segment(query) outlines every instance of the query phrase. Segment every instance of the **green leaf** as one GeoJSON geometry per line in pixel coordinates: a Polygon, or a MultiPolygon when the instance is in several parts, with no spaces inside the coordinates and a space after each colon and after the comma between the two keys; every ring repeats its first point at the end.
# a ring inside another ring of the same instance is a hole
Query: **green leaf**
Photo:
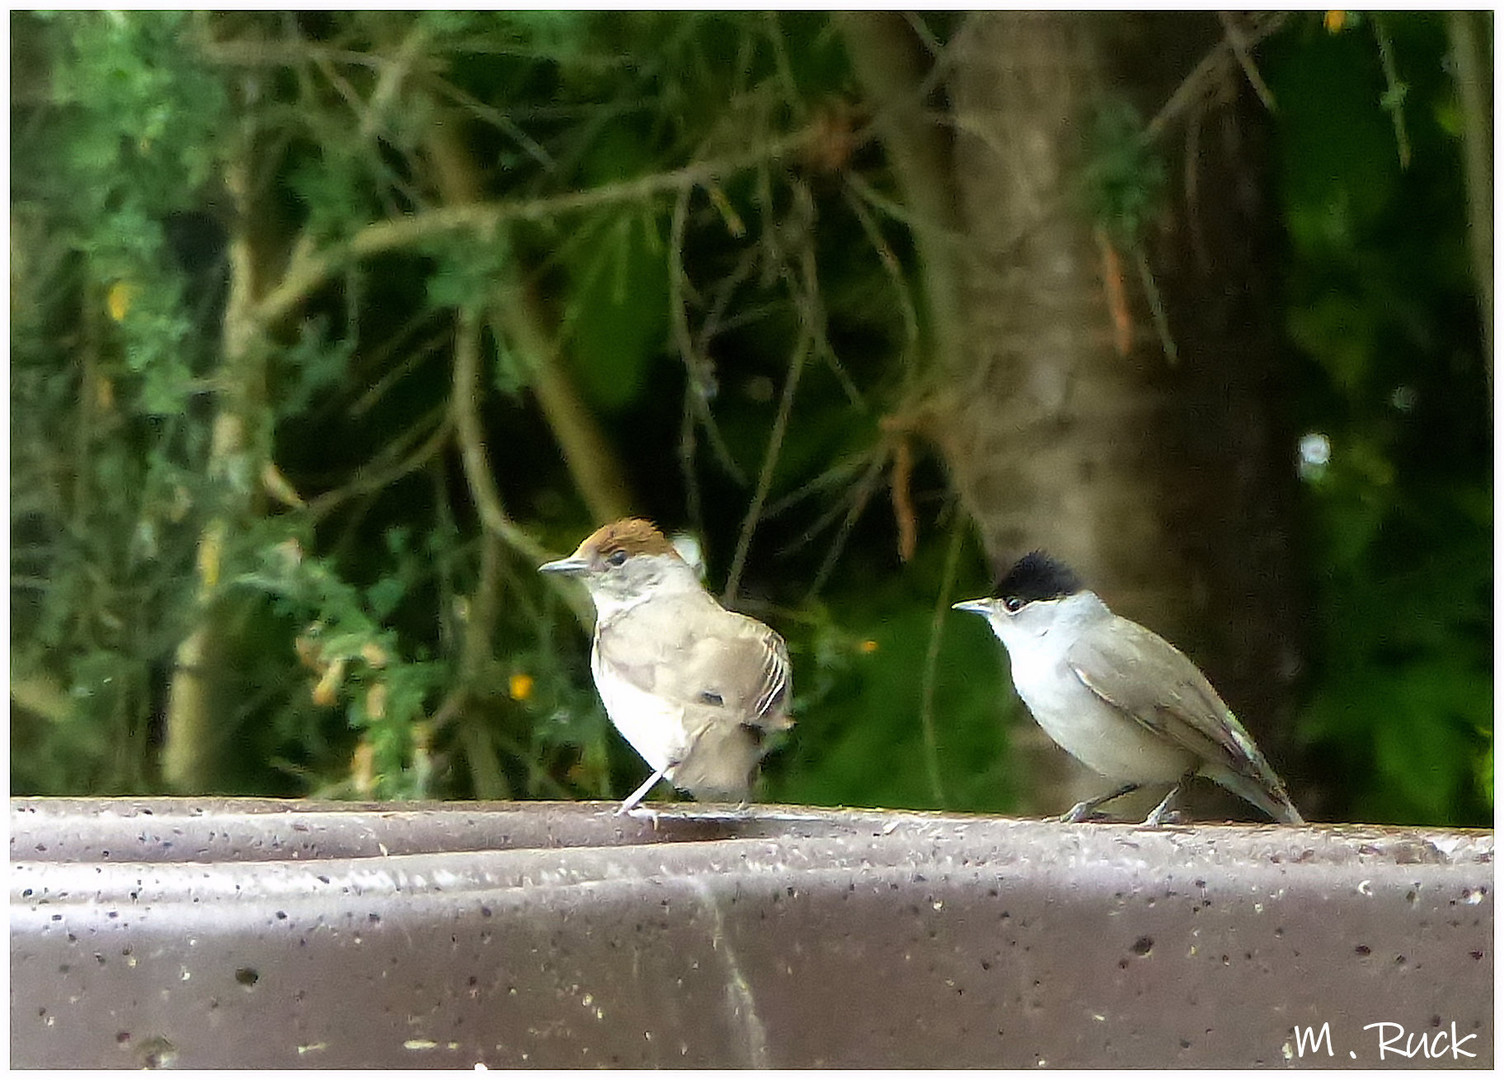
{"type": "Polygon", "coordinates": [[[645,386],[652,363],[663,351],[667,336],[668,283],[666,257],[657,243],[651,216],[626,215],[611,217],[600,215],[589,227],[590,243],[576,244],[568,261],[572,287],[566,304],[566,352],[587,397],[600,408],[616,412],[635,401],[645,386]]]}

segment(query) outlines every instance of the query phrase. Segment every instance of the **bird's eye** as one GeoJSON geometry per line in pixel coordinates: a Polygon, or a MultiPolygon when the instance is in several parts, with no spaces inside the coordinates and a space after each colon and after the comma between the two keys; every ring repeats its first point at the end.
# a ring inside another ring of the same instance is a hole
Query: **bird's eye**
{"type": "Polygon", "coordinates": [[[1016,596],[1008,596],[1002,599],[1005,607],[1010,613],[1017,613],[1024,605],[1024,601],[1020,598],[1016,596]]]}
{"type": "Polygon", "coordinates": [[[623,550],[618,549],[607,556],[605,560],[607,564],[613,567],[619,567],[626,561],[627,553],[623,550]]]}

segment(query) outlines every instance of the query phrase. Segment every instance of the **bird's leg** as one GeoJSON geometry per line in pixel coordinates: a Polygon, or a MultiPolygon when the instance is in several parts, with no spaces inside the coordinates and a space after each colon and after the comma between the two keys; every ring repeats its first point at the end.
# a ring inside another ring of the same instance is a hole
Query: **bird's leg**
{"type": "Polygon", "coordinates": [[[1171,802],[1179,793],[1185,784],[1191,780],[1197,773],[1197,769],[1193,768],[1186,773],[1171,789],[1165,797],[1155,808],[1143,822],[1143,826],[1153,828],[1166,823],[1173,818],[1176,812],[1169,809],[1171,802]]]}
{"type": "Polygon", "coordinates": [[[649,776],[647,780],[625,800],[616,812],[618,816],[628,814],[665,775],[671,765],[666,765],[649,776]]]}
{"type": "Polygon", "coordinates": [[[1109,793],[1099,797],[1082,801],[1078,803],[1059,820],[1065,823],[1078,823],[1086,819],[1098,806],[1134,791],[1138,789],[1141,785],[1137,783],[1128,783],[1109,793]]]}

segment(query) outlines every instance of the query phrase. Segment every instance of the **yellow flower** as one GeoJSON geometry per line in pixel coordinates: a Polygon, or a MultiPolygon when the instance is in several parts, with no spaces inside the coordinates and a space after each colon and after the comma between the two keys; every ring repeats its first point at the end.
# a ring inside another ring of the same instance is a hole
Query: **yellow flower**
{"type": "Polygon", "coordinates": [[[139,286],[123,281],[118,281],[110,286],[106,299],[108,312],[114,321],[119,322],[124,319],[139,291],[139,286]]]}
{"type": "Polygon", "coordinates": [[[375,785],[374,746],[367,740],[362,738],[352,755],[351,768],[352,785],[358,795],[368,798],[373,794],[375,785]]]}
{"type": "Polygon", "coordinates": [[[366,694],[365,711],[368,718],[374,720],[384,719],[387,696],[387,686],[385,682],[377,681],[370,686],[366,694]]]}
{"type": "Polygon", "coordinates": [[[337,699],[338,691],[343,682],[346,660],[342,657],[336,659],[325,670],[312,692],[312,699],[315,704],[325,707],[333,705],[337,699]]]}
{"type": "Polygon", "coordinates": [[[535,681],[532,676],[524,673],[518,673],[511,676],[509,684],[509,693],[512,699],[523,702],[530,698],[533,692],[535,681]]]}

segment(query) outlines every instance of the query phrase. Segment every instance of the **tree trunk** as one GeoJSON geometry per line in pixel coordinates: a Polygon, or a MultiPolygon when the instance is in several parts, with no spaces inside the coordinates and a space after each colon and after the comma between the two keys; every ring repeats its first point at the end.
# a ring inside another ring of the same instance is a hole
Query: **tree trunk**
{"type": "Polygon", "coordinates": [[[199,537],[197,564],[198,592],[197,622],[177,649],[166,715],[162,773],[169,790],[185,794],[213,792],[220,786],[220,751],[227,742],[233,709],[230,612],[220,588],[222,563],[229,538],[260,510],[262,469],[271,459],[259,421],[265,412],[267,346],[255,309],[265,289],[272,246],[258,230],[263,224],[252,185],[254,146],[248,142],[225,168],[226,185],[237,206],[228,249],[229,284],[222,333],[222,359],[215,379],[220,389],[207,467],[217,500],[199,537]]]}

